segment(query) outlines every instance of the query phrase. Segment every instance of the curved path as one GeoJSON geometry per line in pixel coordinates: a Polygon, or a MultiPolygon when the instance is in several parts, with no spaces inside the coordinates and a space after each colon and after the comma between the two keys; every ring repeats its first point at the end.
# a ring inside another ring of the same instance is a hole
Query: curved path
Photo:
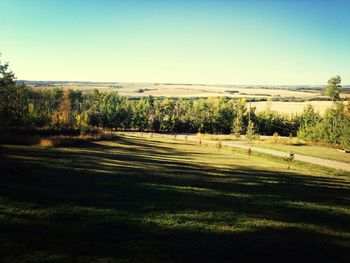
{"type": "MultiPolygon", "coordinates": [[[[331,160],[315,157],[304,155],[298,154],[294,154],[294,160],[318,165],[326,167],[345,171],[350,172],[350,163],[346,163],[338,161],[331,160]]],[[[248,150],[248,148],[251,148],[253,152],[259,152],[275,156],[282,157],[288,157],[289,153],[281,151],[274,150],[258,147],[250,146],[243,143],[236,142],[222,141],[223,146],[239,148],[248,150]]],[[[178,139],[185,140],[186,135],[188,140],[188,141],[199,142],[199,138],[194,135],[189,135],[179,134],[175,137],[178,139]]],[[[174,138],[174,135],[166,134],[153,134],[157,137],[174,138]]],[[[214,144],[218,142],[214,140],[208,140],[202,139],[201,143],[214,144]]],[[[128,133],[131,134],[140,134],[140,133],[128,133]]]]}
{"type": "MultiPolygon", "coordinates": [[[[295,160],[298,161],[314,164],[330,168],[343,170],[345,171],[349,171],[350,173],[350,164],[338,161],[331,160],[315,157],[304,155],[298,154],[294,154],[295,160]]],[[[235,147],[244,149],[248,149],[249,147],[254,151],[268,154],[280,157],[288,157],[290,153],[288,153],[281,151],[274,150],[252,146],[252,147],[238,143],[226,142],[221,143],[226,146],[235,147]]]]}

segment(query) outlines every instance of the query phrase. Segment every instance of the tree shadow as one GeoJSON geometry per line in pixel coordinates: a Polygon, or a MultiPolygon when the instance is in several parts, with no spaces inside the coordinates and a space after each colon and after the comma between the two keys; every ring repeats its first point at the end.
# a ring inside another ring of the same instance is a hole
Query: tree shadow
{"type": "Polygon", "coordinates": [[[50,254],[59,261],[82,260],[90,261],[96,259],[153,262],[234,262],[304,262],[309,261],[330,262],[346,262],[349,258],[350,229],[349,218],[350,188],[348,177],[338,178],[309,176],[296,173],[264,170],[260,168],[236,165],[219,167],[193,161],[192,156],[206,153],[187,151],[180,151],[173,147],[166,147],[160,142],[121,137],[116,143],[104,144],[97,142],[78,148],[43,149],[38,147],[4,146],[0,149],[2,153],[0,184],[0,245],[0,256],[14,262],[18,255],[47,258],[50,254]]]}

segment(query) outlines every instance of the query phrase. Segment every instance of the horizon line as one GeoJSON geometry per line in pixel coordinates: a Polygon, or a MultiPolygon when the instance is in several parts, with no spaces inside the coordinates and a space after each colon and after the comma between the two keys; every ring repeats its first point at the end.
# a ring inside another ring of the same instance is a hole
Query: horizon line
{"type": "MultiPolygon", "coordinates": [[[[221,84],[217,83],[202,83],[180,82],[164,82],[130,81],[102,81],[80,80],[41,80],[19,79],[15,79],[16,82],[55,82],[76,83],[98,83],[109,84],[122,83],[131,84],[129,83],[136,84],[153,84],[174,85],[204,85],[209,86],[207,85],[220,86],[327,86],[327,84],[235,84],[225,83],[221,84]]],[[[341,84],[342,87],[346,86],[350,86],[350,84],[341,84]]]]}

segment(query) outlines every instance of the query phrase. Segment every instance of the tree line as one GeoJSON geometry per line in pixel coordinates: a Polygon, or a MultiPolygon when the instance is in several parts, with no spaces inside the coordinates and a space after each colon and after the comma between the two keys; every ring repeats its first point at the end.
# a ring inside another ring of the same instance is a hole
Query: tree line
{"type": "Polygon", "coordinates": [[[132,99],[118,95],[116,91],[108,92],[101,92],[97,89],[87,94],[77,90],[57,88],[45,89],[33,89],[25,85],[16,83],[14,73],[9,70],[9,65],[0,63],[0,128],[1,132],[36,131],[48,129],[59,131],[68,131],[73,130],[83,133],[93,133],[103,129],[118,130],[187,133],[200,133],[233,134],[237,136],[245,134],[249,137],[257,135],[270,135],[277,133],[282,136],[296,136],[311,141],[342,145],[349,148],[350,142],[350,115],[349,104],[345,105],[339,101],[340,85],[341,80],[339,76],[330,79],[326,93],[333,101],[333,106],[327,110],[324,117],[317,113],[312,106],[308,106],[302,114],[282,114],[268,109],[262,112],[256,112],[244,98],[203,98],[196,100],[182,98],[176,99],[148,97],[136,99],[132,99]]]}

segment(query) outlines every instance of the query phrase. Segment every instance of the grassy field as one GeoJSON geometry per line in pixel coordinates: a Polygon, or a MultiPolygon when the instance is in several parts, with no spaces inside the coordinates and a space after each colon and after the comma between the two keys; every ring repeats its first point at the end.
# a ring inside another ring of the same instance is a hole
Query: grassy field
{"type": "Polygon", "coordinates": [[[151,95],[155,96],[176,97],[209,97],[213,96],[217,97],[221,96],[234,97],[266,97],[279,95],[284,96],[307,97],[311,97],[316,96],[321,94],[314,92],[314,93],[284,89],[270,88],[272,89],[254,88],[248,88],[237,86],[204,85],[161,85],[145,84],[139,85],[135,84],[137,85],[125,87],[118,90],[119,94],[129,96],[146,96],[151,95]],[[139,93],[136,91],[140,88],[146,90],[142,93],[139,93]],[[232,94],[233,91],[237,93],[232,94]]]}
{"type": "Polygon", "coordinates": [[[326,159],[339,161],[343,162],[350,163],[350,154],[345,153],[343,152],[339,152],[337,149],[329,147],[315,145],[309,144],[291,145],[278,143],[274,143],[270,140],[262,140],[258,141],[254,141],[253,144],[254,146],[259,147],[271,149],[278,150],[286,152],[293,152],[299,154],[311,156],[318,157],[326,159]]]}
{"type": "Polygon", "coordinates": [[[332,101],[318,101],[296,102],[279,102],[275,101],[270,103],[264,102],[255,102],[251,103],[251,106],[256,108],[257,113],[258,112],[266,110],[268,106],[271,110],[286,114],[297,113],[302,113],[304,109],[307,105],[311,105],[314,107],[315,111],[321,113],[319,114],[323,115],[326,109],[332,106],[332,101]]]}
{"type": "MultiPolygon", "coordinates": [[[[271,97],[275,96],[305,98],[309,98],[317,96],[321,96],[321,92],[317,90],[304,91],[300,90],[295,90],[291,87],[273,87],[265,88],[257,86],[251,87],[232,85],[201,85],[193,84],[189,85],[183,84],[166,84],[144,83],[118,83],[114,84],[92,83],[64,83],[62,84],[57,84],[58,87],[77,89],[84,91],[90,91],[94,89],[97,89],[105,91],[117,91],[120,95],[138,97],[148,96],[150,95],[154,96],[175,97],[220,97],[224,96],[229,97],[271,97]]],[[[52,88],[52,86],[41,86],[35,88],[39,89],[52,88]]]]}
{"type": "Polygon", "coordinates": [[[307,164],[295,163],[289,171],[285,162],[277,158],[260,155],[249,158],[242,151],[194,145],[168,139],[155,139],[120,136],[113,141],[87,142],[79,147],[53,148],[34,146],[0,146],[0,258],[5,262],[205,262],[348,262],[350,255],[350,176],[346,174],[307,164]]]}
{"type": "Polygon", "coordinates": [[[239,138],[233,135],[221,135],[201,134],[197,134],[196,137],[208,140],[213,140],[230,141],[238,143],[248,144],[257,147],[271,149],[286,152],[286,153],[293,152],[298,154],[316,157],[332,160],[350,163],[350,155],[339,151],[335,148],[308,143],[295,137],[291,139],[288,137],[278,137],[277,142],[274,142],[274,138],[271,136],[260,136],[260,139],[251,141],[247,140],[243,136],[239,138]]]}

